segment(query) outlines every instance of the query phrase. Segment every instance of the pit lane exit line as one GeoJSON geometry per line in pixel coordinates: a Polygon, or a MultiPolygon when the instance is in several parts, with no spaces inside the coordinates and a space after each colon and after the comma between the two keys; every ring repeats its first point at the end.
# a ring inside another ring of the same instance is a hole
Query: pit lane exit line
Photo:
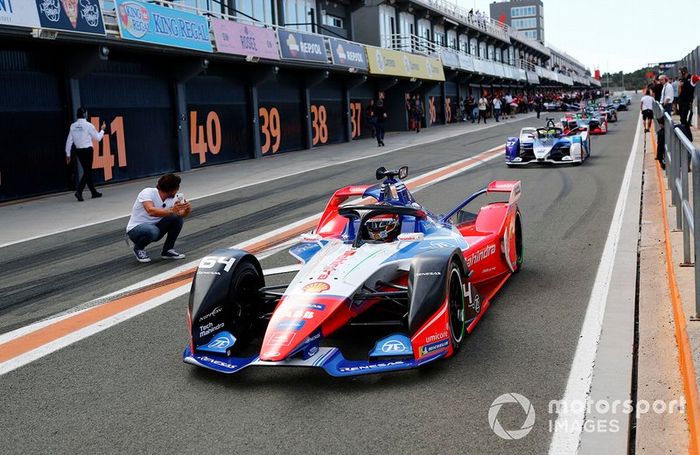
{"type": "MultiPolygon", "coordinates": [[[[189,292],[190,285],[199,259],[96,300],[103,300],[112,295],[122,295],[113,300],[68,314],[64,314],[26,326],[0,336],[0,375],[4,374],[126,320],[166,303],[189,292]],[[123,295],[128,289],[135,291],[127,295],[123,295]]],[[[472,157],[464,159],[416,177],[405,182],[410,191],[416,192],[442,181],[479,166],[502,155],[504,146],[497,146],[472,157]]],[[[268,252],[276,246],[314,228],[320,218],[321,212],[294,223],[261,235],[232,247],[238,249],[244,249],[252,253],[268,252]]],[[[277,253],[274,251],[260,257],[262,258],[277,253]]]]}

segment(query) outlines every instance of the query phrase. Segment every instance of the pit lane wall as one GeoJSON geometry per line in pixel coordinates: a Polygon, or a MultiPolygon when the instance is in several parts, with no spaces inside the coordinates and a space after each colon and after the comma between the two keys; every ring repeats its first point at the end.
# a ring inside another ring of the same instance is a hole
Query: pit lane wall
{"type": "Polygon", "coordinates": [[[105,139],[94,147],[93,173],[97,183],[110,183],[233,161],[256,158],[368,137],[371,133],[364,114],[370,99],[384,98],[389,115],[387,130],[405,130],[409,126],[405,104],[406,94],[419,94],[425,107],[424,126],[455,122],[458,99],[485,89],[533,87],[520,71],[492,63],[488,69],[482,61],[469,61],[463,54],[441,58],[373,47],[329,36],[235,22],[232,18],[215,18],[137,0],[114,0],[114,10],[103,11],[104,4],[96,0],[85,0],[73,5],[80,10],[68,10],[70,2],[53,2],[54,9],[46,7],[44,0],[0,2],[0,196],[2,201],[67,190],[74,185],[80,170],[65,164],[64,149],[67,132],[77,106],[87,106],[92,124],[107,123],[105,139]]]}

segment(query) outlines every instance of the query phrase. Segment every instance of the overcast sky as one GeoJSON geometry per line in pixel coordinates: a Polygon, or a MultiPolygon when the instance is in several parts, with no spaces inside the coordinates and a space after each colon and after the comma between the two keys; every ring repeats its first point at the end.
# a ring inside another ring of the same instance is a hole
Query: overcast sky
{"type": "MultiPolygon", "coordinates": [[[[700,44],[700,0],[543,0],[546,42],[569,54],[591,69],[600,68],[602,72],[634,71],[650,63],[680,60],[700,44]]],[[[477,9],[488,13],[492,0],[456,0],[460,6],[477,9]]]]}

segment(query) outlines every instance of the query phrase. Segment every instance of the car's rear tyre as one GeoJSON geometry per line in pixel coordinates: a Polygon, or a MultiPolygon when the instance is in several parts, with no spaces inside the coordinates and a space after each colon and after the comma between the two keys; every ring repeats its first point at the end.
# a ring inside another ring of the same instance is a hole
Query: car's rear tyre
{"type": "Polygon", "coordinates": [[[522,268],[524,263],[523,244],[523,240],[521,218],[519,212],[516,217],[515,224],[515,239],[516,261],[516,268],[514,273],[518,273],[522,268]]]}
{"type": "Polygon", "coordinates": [[[449,267],[447,288],[448,294],[448,311],[450,340],[455,354],[458,351],[464,339],[466,332],[466,323],[465,319],[466,313],[465,301],[461,269],[457,263],[453,260],[449,267]]]}

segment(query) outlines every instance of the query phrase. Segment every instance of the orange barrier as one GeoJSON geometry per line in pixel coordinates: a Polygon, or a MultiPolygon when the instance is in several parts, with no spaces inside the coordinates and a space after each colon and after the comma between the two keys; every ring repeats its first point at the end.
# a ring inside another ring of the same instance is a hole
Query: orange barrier
{"type": "MultiPolygon", "coordinates": [[[[698,398],[698,389],[696,379],[696,372],[692,356],[692,352],[686,328],[686,319],[672,261],[672,252],[664,181],[659,162],[655,164],[659,187],[663,217],[666,257],[666,266],[674,318],[675,336],[679,351],[679,365],[687,402],[687,415],[689,431],[689,453],[694,454],[700,453],[700,404],[698,398]]],[[[652,123],[651,138],[654,156],[656,153],[657,145],[654,126],[652,123]]]]}

